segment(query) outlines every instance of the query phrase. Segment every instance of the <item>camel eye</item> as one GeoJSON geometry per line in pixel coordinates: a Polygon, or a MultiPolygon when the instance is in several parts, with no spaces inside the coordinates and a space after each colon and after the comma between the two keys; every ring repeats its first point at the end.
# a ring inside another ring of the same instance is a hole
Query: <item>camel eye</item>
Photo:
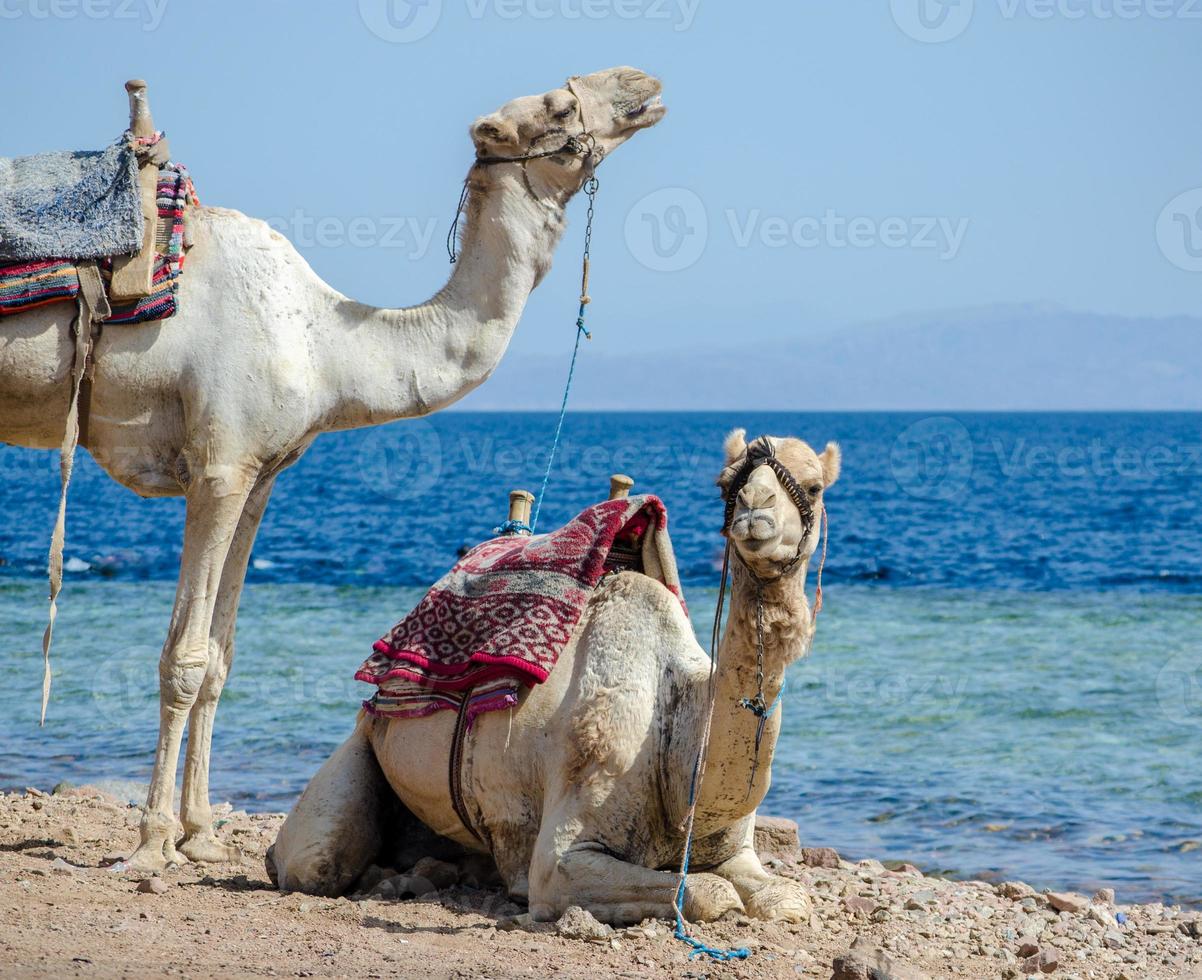
{"type": "Polygon", "coordinates": [[[822,485],[816,483],[810,485],[807,489],[810,495],[816,497],[822,490],[822,485]]]}
{"type": "Polygon", "coordinates": [[[554,114],[553,118],[557,120],[565,120],[573,113],[574,109],[572,106],[554,114]]]}

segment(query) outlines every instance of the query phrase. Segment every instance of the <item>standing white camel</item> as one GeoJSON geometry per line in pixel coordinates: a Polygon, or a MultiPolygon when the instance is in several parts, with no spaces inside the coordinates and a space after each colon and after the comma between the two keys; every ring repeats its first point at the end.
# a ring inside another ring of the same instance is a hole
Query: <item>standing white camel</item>
{"type": "Polygon", "coordinates": [[[727,501],[725,524],[731,547],[732,604],[714,674],[676,595],[650,575],[626,571],[601,580],[546,682],[529,690],[513,710],[481,714],[462,738],[456,768],[449,768],[458,720],[450,710],[401,720],[362,714],[354,732],[312,778],[267,855],[268,870],[280,888],[335,896],[346,890],[371,861],[407,837],[406,817],[473,850],[489,850],[511,895],[528,900],[534,918],[551,919],[575,904],[614,924],[672,916],[680,861],[686,840],[694,766],[708,738],[708,753],[696,799],[692,858],[685,896],[686,917],[704,922],[735,908],[764,919],[797,919],[809,913],[809,899],[797,882],[766,872],[753,849],[754,812],[766,794],[781,715],[775,708],[789,664],[809,651],[816,619],[804,593],[807,569],[820,540],[825,490],[839,477],[841,455],[833,442],[819,455],[801,440],[761,437],[749,446],[738,429],[726,440],[726,465],[718,482],[727,501]],[[461,790],[460,806],[452,797],[450,771],[461,790]]]}
{"type": "MultiPolygon", "coordinates": [[[[185,496],[186,520],[178,589],[160,664],[160,726],[151,784],[133,865],[152,870],[184,856],[195,861],[225,860],[233,853],[214,836],[207,786],[213,715],[234,654],[235,619],[250,551],[276,476],[299,458],[318,434],[430,414],[463,397],[489,377],[505,350],[530,293],[547,271],[564,226],[564,208],[603,156],[663,116],[659,81],[633,68],[615,68],[571,79],[565,87],[511,101],[471,126],[478,159],[469,172],[461,256],[447,285],[426,303],[402,309],[376,309],[350,300],[320,280],[288,242],[265,224],[231,210],[203,207],[189,214],[193,246],[179,292],[179,313],[170,320],[131,326],[106,325],[97,344],[86,447],[110,476],[142,496],[185,496]],[[172,801],[184,724],[189,732],[181,800],[182,841],[177,850],[172,801]]],[[[7,318],[0,325],[0,441],[36,448],[58,448],[63,439],[71,385],[73,304],[59,303],[7,318]]]]}

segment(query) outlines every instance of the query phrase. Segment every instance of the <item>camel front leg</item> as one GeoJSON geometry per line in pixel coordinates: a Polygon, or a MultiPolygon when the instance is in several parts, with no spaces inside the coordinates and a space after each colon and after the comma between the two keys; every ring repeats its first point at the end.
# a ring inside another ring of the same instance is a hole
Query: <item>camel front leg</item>
{"type": "MultiPolygon", "coordinates": [[[[570,906],[577,905],[589,911],[600,921],[615,925],[630,925],[648,918],[673,919],[679,876],[672,872],[654,870],[624,861],[612,855],[599,843],[572,839],[575,835],[570,832],[541,835],[531,865],[529,906],[532,917],[537,920],[554,920],[570,906]],[[555,838],[572,842],[556,854],[555,838]]],[[[733,909],[742,909],[742,903],[736,889],[722,875],[703,873],[689,873],[686,884],[684,911],[686,919],[697,922],[710,921],[733,909]]]]}
{"type": "Polygon", "coordinates": [[[204,680],[189,716],[180,816],[185,834],[178,851],[190,860],[197,862],[217,862],[238,860],[241,856],[237,848],[220,843],[215,836],[209,794],[209,776],[211,744],[215,712],[234,657],[236,620],[247,569],[254,542],[275,482],[273,474],[257,482],[248,497],[223,568],[210,629],[209,661],[204,680]]]}
{"type": "Polygon", "coordinates": [[[168,635],[160,661],[160,726],[152,778],[140,830],[140,844],[130,859],[131,865],[146,870],[158,870],[179,859],[175,846],[175,821],[172,808],[179,752],[184,726],[208,672],[210,657],[209,633],[225,561],[254,478],[232,467],[208,468],[194,481],[187,494],[186,521],[180,577],[168,635]]]}
{"type": "Polygon", "coordinates": [[[770,873],[764,869],[754,849],[754,814],[747,819],[743,842],[735,855],[713,869],[714,873],[729,881],[739,894],[748,915],[758,919],[795,922],[808,918],[812,910],[812,902],[799,882],[770,873]]]}

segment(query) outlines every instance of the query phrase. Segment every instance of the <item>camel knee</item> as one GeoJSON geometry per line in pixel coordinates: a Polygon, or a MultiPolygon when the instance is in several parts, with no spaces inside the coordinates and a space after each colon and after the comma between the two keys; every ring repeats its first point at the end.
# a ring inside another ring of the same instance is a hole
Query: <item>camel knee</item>
{"type": "Polygon", "coordinates": [[[342,895],[363,870],[357,865],[350,867],[338,860],[337,853],[320,846],[303,849],[294,853],[285,854],[278,841],[268,849],[265,859],[266,870],[270,879],[281,892],[296,892],[327,897],[337,897],[342,895]]]}
{"type": "Polygon", "coordinates": [[[182,712],[188,712],[196,701],[204,685],[210,665],[209,651],[206,643],[204,646],[168,646],[162,655],[159,668],[161,700],[164,705],[182,712]]]}

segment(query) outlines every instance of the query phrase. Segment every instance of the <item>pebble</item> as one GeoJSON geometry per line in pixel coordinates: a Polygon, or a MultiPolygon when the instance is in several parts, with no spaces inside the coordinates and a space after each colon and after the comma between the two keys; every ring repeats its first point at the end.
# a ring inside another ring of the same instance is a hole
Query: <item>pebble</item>
{"type": "Polygon", "coordinates": [[[816,867],[836,869],[840,867],[840,858],[837,852],[833,848],[825,847],[808,847],[801,849],[801,858],[803,863],[810,867],[816,867]]]}
{"type": "Polygon", "coordinates": [[[1079,893],[1069,892],[1055,892],[1049,891],[1045,893],[1049,904],[1058,911],[1070,913],[1082,913],[1089,907],[1089,899],[1079,893]]]}
{"type": "Polygon", "coordinates": [[[877,908],[877,903],[872,899],[856,895],[848,895],[842,901],[842,905],[848,912],[869,915],[877,908]]]}
{"type": "Polygon", "coordinates": [[[161,879],[156,876],[141,880],[136,887],[136,891],[140,893],[147,894],[161,895],[166,893],[171,887],[161,879]]]}
{"type": "Polygon", "coordinates": [[[924,974],[896,960],[881,948],[874,948],[868,937],[857,937],[847,952],[835,958],[832,964],[833,972],[830,980],[924,980],[924,974]]]}
{"type": "Polygon", "coordinates": [[[609,926],[600,922],[589,912],[578,906],[570,906],[555,924],[556,929],[560,936],[571,939],[578,939],[596,942],[609,942],[614,935],[614,930],[609,926]]]}

